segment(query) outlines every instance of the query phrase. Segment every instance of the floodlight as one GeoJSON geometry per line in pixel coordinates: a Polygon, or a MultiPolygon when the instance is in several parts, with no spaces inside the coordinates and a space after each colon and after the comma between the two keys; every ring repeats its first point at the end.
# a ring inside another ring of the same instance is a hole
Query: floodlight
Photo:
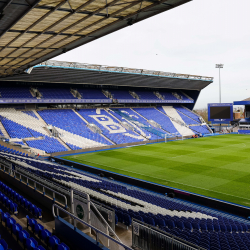
{"type": "Polygon", "coordinates": [[[224,64],[216,64],[216,68],[223,68],[224,64]]]}
{"type": "Polygon", "coordinates": [[[221,104],[221,82],[220,73],[220,68],[221,70],[224,66],[224,64],[216,64],[216,68],[218,68],[219,70],[219,100],[221,104]]]}

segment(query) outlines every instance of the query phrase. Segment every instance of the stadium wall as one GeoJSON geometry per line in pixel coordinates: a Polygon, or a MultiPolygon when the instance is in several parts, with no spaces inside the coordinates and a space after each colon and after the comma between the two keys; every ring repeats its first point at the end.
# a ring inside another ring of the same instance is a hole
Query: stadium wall
{"type": "Polygon", "coordinates": [[[76,250],[88,249],[95,250],[110,250],[101,244],[97,245],[95,240],[93,239],[89,236],[80,231],[80,230],[58,216],[56,219],[55,217],[55,230],[56,234],[60,236],[66,243],[74,247],[73,249],[76,250]]]}

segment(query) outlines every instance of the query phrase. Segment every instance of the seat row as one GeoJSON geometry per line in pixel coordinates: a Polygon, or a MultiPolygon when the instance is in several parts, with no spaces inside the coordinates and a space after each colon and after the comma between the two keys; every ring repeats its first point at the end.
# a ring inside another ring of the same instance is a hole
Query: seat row
{"type": "MultiPolygon", "coordinates": [[[[0,180],[0,190],[5,193],[19,204],[25,209],[31,213],[31,214],[40,219],[42,219],[42,209],[33,204],[25,198],[19,194],[2,182],[0,180]]],[[[14,203],[14,207],[16,210],[14,210],[14,214],[17,210],[17,206],[16,203],[14,203]]],[[[11,209],[10,211],[12,211],[11,209]]]]}
{"type": "Polygon", "coordinates": [[[4,239],[1,239],[1,234],[0,237],[0,250],[12,250],[8,248],[8,245],[4,239]]]}
{"type": "Polygon", "coordinates": [[[0,200],[3,205],[5,205],[5,206],[11,213],[18,214],[18,205],[15,203],[4,194],[1,191],[0,194],[0,200]]]}
{"type": "MultiPolygon", "coordinates": [[[[30,218],[28,217],[30,216],[26,216],[27,220],[27,229],[29,229],[30,228],[32,232],[40,238],[46,245],[52,249],[63,250],[69,250],[70,248],[64,243],[60,243],[60,239],[54,235],[53,235],[46,229],[34,219],[30,218]]],[[[34,246],[36,244],[35,242],[34,246]]]]}
{"type": "MultiPolygon", "coordinates": [[[[56,181],[67,186],[72,186],[83,190],[99,200],[115,205],[117,220],[128,226],[131,224],[131,218],[139,219],[153,226],[158,226],[160,229],[178,237],[182,237],[193,243],[208,249],[214,249],[218,241],[213,239],[213,235],[230,235],[235,236],[240,235],[241,240],[238,242],[227,242],[227,249],[250,249],[247,242],[246,247],[241,247],[241,241],[245,241],[245,237],[249,238],[250,234],[250,226],[248,222],[242,219],[202,208],[188,203],[178,203],[178,200],[172,199],[165,197],[158,196],[152,193],[147,193],[139,190],[135,190],[110,181],[104,178],[95,177],[86,173],[81,173],[77,172],[73,169],[69,169],[63,166],[46,162],[39,161],[35,159],[28,159],[24,166],[24,157],[18,156],[13,157],[22,160],[20,164],[25,171],[28,171],[52,181],[56,181]],[[200,239],[196,238],[199,236],[205,237],[200,239]]],[[[223,240],[219,240],[219,244],[224,244],[223,240]]],[[[217,249],[223,249],[222,247],[217,249]]]]}
{"type": "MultiPolygon", "coordinates": [[[[39,245],[36,239],[30,236],[29,232],[23,229],[21,225],[17,223],[15,219],[11,217],[9,213],[8,212],[4,213],[0,208],[1,217],[1,221],[2,225],[4,223],[6,228],[10,230],[11,234],[15,236],[18,242],[22,243],[24,248],[28,250],[45,250],[44,246],[39,245]]],[[[70,250],[70,248],[64,243],[60,243],[60,239],[54,235],[46,229],[34,219],[30,218],[27,214],[26,219],[27,217],[27,229],[31,229],[32,233],[37,236],[40,240],[44,242],[47,246],[48,247],[53,250],[70,250]]],[[[0,250],[6,250],[8,249],[8,245],[7,244],[4,240],[0,240],[0,250]],[[1,245],[4,247],[1,249],[1,245]]]]}
{"type": "Polygon", "coordinates": [[[25,156],[29,157],[27,156],[29,155],[22,152],[16,151],[18,150],[11,149],[7,147],[0,145],[0,150],[4,152],[6,152],[17,155],[25,156]]]}
{"type": "Polygon", "coordinates": [[[25,230],[24,230],[20,224],[16,223],[15,219],[11,217],[9,213],[4,213],[0,208],[1,216],[1,222],[2,224],[5,223],[5,227],[10,230],[12,236],[14,234],[16,237],[17,241],[23,244],[24,250],[25,248],[28,250],[44,250],[46,249],[42,246],[38,246],[38,244],[36,240],[32,237],[30,237],[29,233],[25,230]]]}

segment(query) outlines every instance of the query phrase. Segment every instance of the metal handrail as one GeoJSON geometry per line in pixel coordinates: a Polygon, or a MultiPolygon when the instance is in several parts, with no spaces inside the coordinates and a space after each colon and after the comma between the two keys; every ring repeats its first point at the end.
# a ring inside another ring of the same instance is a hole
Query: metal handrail
{"type": "Polygon", "coordinates": [[[104,222],[109,229],[115,236],[118,240],[118,241],[122,243],[118,236],[117,235],[107,222],[103,217],[102,215],[96,207],[93,202],[90,201],[90,204],[93,206],[95,210],[104,222]]]}
{"type": "MultiPolygon", "coordinates": [[[[13,169],[7,166],[2,163],[4,167],[4,172],[6,171],[5,169],[8,168],[10,170],[9,173],[14,172],[15,174],[14,173],[14,178],[16,178],[16,173],[20,175],[20,181],[22,181],[22,176],[26,178],[27,180],[27,185],[29,185],[28,181],[30,180],[34,182],[34,188],[36,191],[36,184],[40,184],[38,185],[42,186],[43,190],[43,195],[45,195],[45,189],[47,189],[51,191],[52,191],[53,195],[53,199],[55,202],[55,194],[57,194],[62,197],[64,198],[65,202],[65,208],[67,208],[67,197],[64,195],[48,187],[33,179],[13,169]]],[[[17,164],[16,161],[15,164],[17,164]]]]}
{"type": "Polygon", "coordinates": [[[137,224],[144,227],[145,228],[150,229],[152,231],[157,233],[157,234],[165,237],[172,240],[173,241],[177,242],[192,249],[193,250],[206,250],[203,247],[199,246],[197,246],[193,244],[192,243],[177,237],[178,236],[171,235],[170,233],[162,231],[162,230],[155,228],[154,227],[147,224],[138,220],[133,218],[132,225],[132,234],[134,231],[134,225],[137,224]]]}
{"type": "MultiPolygon", "coordinates": [[[[98,214],[103,221],[104,223],[113,234],[118,240],[120,243],[121,241],[117,235],[107,222],[99,211],[96,207],[94,203],[89,199],[90,201],[90,205],[92,205],[92,206],[98,214]]],[[[89,194],[83,192],[76,189],[71,188],[71,191],[72,189],[74,193],[75,192],[79,195],[83,195],[83,194],[90,198],[89,194]]],[[[73,212],[72,210],[71,208],[71,212],[73,212]]]]}
{"type": "Polygon", "coordinates": [[[56,218],[60,218],[58,209],[62,211],[73,218],[74,219],[78,221],[86,226],[91,228],[91,229],[95,230],[96,234],[96,242],[99,243],[98,240],[98,234],[100,234],[106,237],[110,240],[113,241],[123,247],[127,250],[132,250],[131,248],[116,240],[110,236],[101,231],[93,226],[82,220],[77,217],[71,213],[57,205],[58,204],[53,204],[52,207],[52,213],[55,219],[56,218]],[[56,215],[54,209],[56,206],[58,215],[56,215]]]}

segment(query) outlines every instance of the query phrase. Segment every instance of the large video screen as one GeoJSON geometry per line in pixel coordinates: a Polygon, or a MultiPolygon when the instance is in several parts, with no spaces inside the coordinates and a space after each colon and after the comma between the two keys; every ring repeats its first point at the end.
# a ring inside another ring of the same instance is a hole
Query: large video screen
{"type": "Polygon", "coordinates": [[[225,103],[219,104],[213,103],[215,104],[208,104],[208,120],[214,122],[228,122],[233,120],[233,104],[229,103],[225,103]]]}
{"type": "Polygon", "coordinates": [[[230,119],[231,117],[231,108],[229,107],[210,107],[210,118],[213,119],[230,119]]]}

